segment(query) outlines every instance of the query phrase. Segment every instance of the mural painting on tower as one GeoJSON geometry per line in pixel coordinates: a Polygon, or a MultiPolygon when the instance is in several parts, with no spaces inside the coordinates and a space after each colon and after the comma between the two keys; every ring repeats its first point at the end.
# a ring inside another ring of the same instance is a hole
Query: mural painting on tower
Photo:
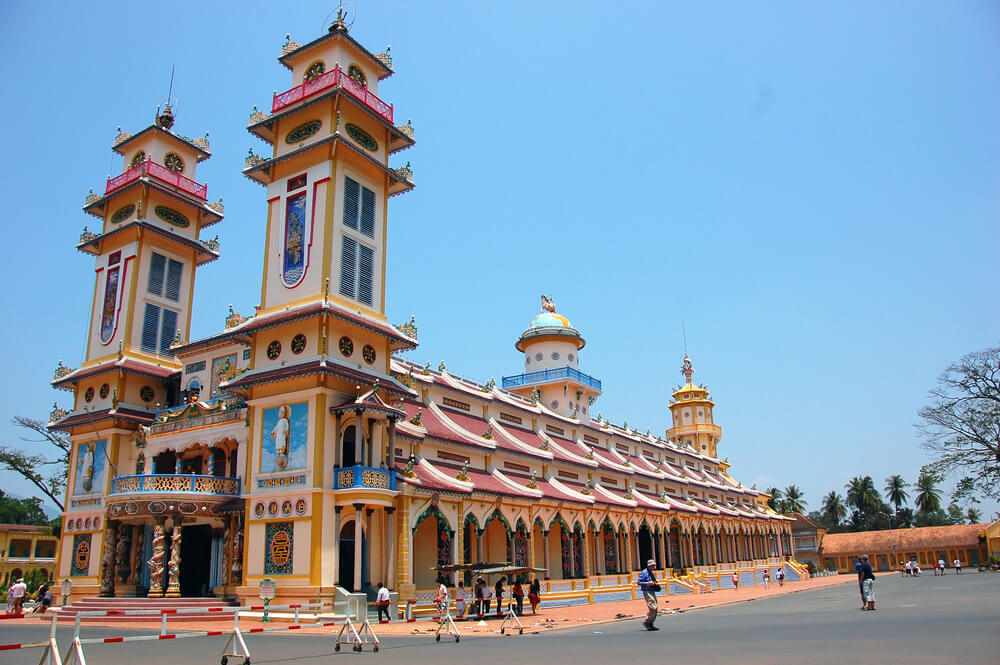
{"type": "Polygon", "coordinates": [[[74,490],[75,495],[98,493],[103,493],[104,481],[104,475],[106,468],[106,439],[94,442],[82,443],[77,446],[77,460],[74,490]]]}
{"type": "Polygon", "coordinates": [[[228,355],[212,359],[210,394],[200,397],[203,399],[217,397],[220,383],[235,377],[238,372],[237,363],[237,354],[233,353],[228,355]]]}
{"type": "Polygon", "coordinates": [[[283,270],[283,279],[286,286],[293,286],[301,280],[305,271],[305,249],[304,244],[306,233],[305,223],[306,209],[306,194],[302,193],[288,198],[286,204],[286,219],[284,239],[285,251],[283,270]]]}
{"type": "Polygon", "coordinates": [[[263,410],[260,473],[268,473],[294,469],[304,469],[306,465],[308,422],[308,402],[301,402],[293,404],[285,404],[263,410]]]}
{"type": "Polygon", "coordinates": [[[119,282],[119,267],[114,267],[107,272],[104,300],[102,310],[100,338],[102,343],[106,344],[112,340],[116,326],[116,311],[119,282]]]}

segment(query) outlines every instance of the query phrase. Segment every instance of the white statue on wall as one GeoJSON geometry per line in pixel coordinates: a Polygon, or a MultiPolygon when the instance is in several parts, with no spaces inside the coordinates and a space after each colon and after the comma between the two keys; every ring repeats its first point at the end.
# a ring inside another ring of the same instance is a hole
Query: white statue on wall
{"type": "Polygon", "coordinates": [[[288,461],[288,444],[290,435],[289,408],[287,405],[281,405],[278,410],[278,420],[271,432],[275,447],[275,460],[278,467],[282,469],[286,468],[288,461]]]}
{"type": "Polygon", "coordinates": [[[93,488],[95,452],[95,443],[87,443],[84,447],[85,450],[83,459],[82,474],[83,479],[82,484],[83,490],[89,492],[93,488]]]}

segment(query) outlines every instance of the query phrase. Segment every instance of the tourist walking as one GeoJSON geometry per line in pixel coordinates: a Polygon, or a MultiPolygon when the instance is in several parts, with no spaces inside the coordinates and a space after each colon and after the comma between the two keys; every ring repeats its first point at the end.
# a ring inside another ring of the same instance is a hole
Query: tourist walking
{"type": "Polygon", "coordinates": [[[483,583],[483,603],[484,607],[483,612],[484,615],[489,615],[492,604],[493,590],[484,580],[483,583]]]}
{"type": "Polygon", "coordinates": [[[50,587],[46,584],[44,584],[39,588],[36,603],[32,613],[40,613],[44,614],[48,610],[52,603],[52,595],[50,587]]]}
{"type": "Polygon", "coordinates": [[[764,570],[762,576],[762,580],[765,590],[769,589],[770,579],[770,575],[768,570],[764,570]]]}
{"type": "Polygon", "coordinates": [[[484,588],[485,584],[482,577],[476,579],[476,581],[474,589],[476,614],[480,617],[484,614],[484,605],[485,595],[484,588]]]}
{"type": "Polygon", "coordinates": [[[785,579],[785,574],[783,566],[776,571],[776,578],[779,584],[779,586],[783,587],[785,579]]]}
{"type": "Polygon", "coordinates": [[[524,592],[519,578],[516,578],[512,588],[512,597],[515,603],[517,617],[523,615],[523,606],[524,592]]]}
{"type": "Polygon", "coordinates": [[[496,612],[497,616],[501,616],[503,612],[502,608],[504,595],[504,587],[503,585],[506,580],[506,576],[502,576],[495,584],[494,589],[497,601],[496,604],[496,612]]]}
{"type": "Polygon", "coordinates": [[[642,625],[649,631],[660,630],[653,625],[658,613],[658,603],[656,594],[661,588],[653,576],[653,571],[656,565],[654,560],[650,559],[647,563],[647,567],[640,574],[638,578],[638,584],[641,588],[643,596],[648,608],[646,619],[642,625]]]}
{"type": "Polygon", "coordinates": [[[962,564],[960,559],[959,558],[955,558],[953,562],[954,567],[956,571],[956,574],[961,574],[962,572],[962,564]]]}
{"type": "Polygon", "coordinates": [[[876,610],[875,604],[874,585],[874,576],[872,568],[868,561],[868,555],[864,554],[858,568],[859,581],[861,585],[864,604],[863,609],[872,611],[876,610]]]}
{"type": "Polygon", "coordinates": [[[535,575],[529,587],[529,593],[528,597],[531,605],[533,615],[537,614],[537,610],[540,603],[540,581],[535,575]]]}
{"type": "Polygon", "coordinates": [[[390,604],[390,596],[388,588],[380,582],[377,585],[377,589],[376,604],[379,623],[383,623],[383,613],[384,615],[384,622],[389,624],[390,618],[389,608],[390,604]]]}
{"type": "Polygon", "coordinates": [[[456,591],[456,618],[460,619],[464,618],[467,606],[466,599],[466,590],[464,587],[463,581],[458,581],[456,591]]]}
{"type": "Polygon", "coordinates": [[[10,588],[8,594],[9,606],[10,608],[9,613],[14,614],[21,614],[23,607],[23,603],[27,588],[23,578],[18,578],[16,582],[10,588]]]}
{"type": "Polygon", "coordinates": [[[447,614],[449,601],[448,591],[445,583],[445,579],[443,576],[439,578],[438,583],[437,595],[434,599],[437,609],[439,617],[443,617],[447,614]]]}
{"type": "Polygon", "coordinates": [[[734,590],[738,590],[739,584],[739,577],[738,572],[733,572],[731,579],[734,590]]]}

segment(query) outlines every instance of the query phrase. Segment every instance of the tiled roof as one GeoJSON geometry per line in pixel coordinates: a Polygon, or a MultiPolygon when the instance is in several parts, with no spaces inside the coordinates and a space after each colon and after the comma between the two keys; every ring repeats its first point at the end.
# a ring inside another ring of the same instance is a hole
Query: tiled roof
{"type": "Polygon", "coordinates": [[[111,371],[121,370],[127,372],[162,379],[180,372],[180,370],[129,358],[124,358],[116,360],[105,362],[76,370],[58,379],[52,381],[53,386],[59,388],[65,388],[85,378],[111,371]]]}
{"type": "Polygon", "coordinates": [[[871,552],[883,552],[894,551],[898,553],[909,551],[932,549],[946,549],[960,547],[978,547],[980,533],[988,524],[962,524],[964,525],[941,526],[846,533],[829,533],[824,536],[822,546],[823,556],[833,556],[871,552]]]}

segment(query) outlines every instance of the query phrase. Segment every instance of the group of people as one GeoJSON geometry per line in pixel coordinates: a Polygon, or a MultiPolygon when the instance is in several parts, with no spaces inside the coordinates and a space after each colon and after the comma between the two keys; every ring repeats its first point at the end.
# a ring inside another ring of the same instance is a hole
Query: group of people
{"type": "MultiPolygon", "coordinates": [[[[456,607],[456,618],[463,619],[468,611],[469,615],[482,616],[488,615],[493,605],[493,599],[496,598],[496,616],[503,616],[503,601],[505,597],[504,585],[507,581],[506,576],[501,576],[491,588],[483,577],[478,577],[473,586],[471,611],[468,606],[467,590],[462,581],[458,582],[455,595],[456,607]]],[[[514,606],[517,616],[523,615],[524,590],[519,578],[515,578],[507,597],[514,606]]],[[[537,614],[537,609],[540,602],[540,583],[536,575],[532,580],[529,586],[528,598],[533,614],[537,614]]],[[[446,580],[442,577],[439,581],[438,598],[447,599],[446,580]]]]}
{"type": "MultiPolygon", "coordinates": [[[[27,586],[23,578],[18,578],[9,588],[7,592],[7,600],[8,604],[7,613],[15,615],[23,614],[24,610],[24,602],[27,596],[27,586]]],[[[38,589],[36,596],[36,603],[32,613],[44,613],[52,605],[52,595],[50,587],[47,583],[43,583],[38,589]]]]}
{"type": "MultiPolygon", "coordinates": [[[[916,577],[922,574],[919,562],[915,559],[911,559],[901,564],[901,574],[906,577],[916,577]]],[[[933,564],[934,576],[945,575],[947,570],[947,564],[942,556],[937,562],[933,564]]],[[[957,574],[962,574],[962,563],[960,559],[956,558],[953,562],[953,566],[957,574]]]]}

